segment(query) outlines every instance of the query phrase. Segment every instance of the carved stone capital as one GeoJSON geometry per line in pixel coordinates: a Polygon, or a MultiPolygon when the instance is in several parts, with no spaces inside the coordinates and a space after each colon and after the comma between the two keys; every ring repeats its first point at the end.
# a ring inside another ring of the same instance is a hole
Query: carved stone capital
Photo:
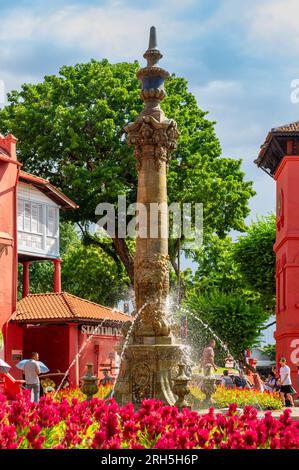
{"type": "Polygon", "coordinates": [[[164,162],[168,163],[171,153],[176,147],[179,134],[175,120],[170,119],[166,119],[164,115],[160,109],[156,109],[156,117],[149,115],[140,115],[135,122],[126,126],[125,130],[128,134],[128,145],[134,147],[134,155],[137,161],[137,170],[139,171],[141,167],[143,158],[152,158],[155,162],[155,166],[158,171],[163,161],[164,162]],[[149,146],[152,148],[151,152],[148,152],[149,146]]]}

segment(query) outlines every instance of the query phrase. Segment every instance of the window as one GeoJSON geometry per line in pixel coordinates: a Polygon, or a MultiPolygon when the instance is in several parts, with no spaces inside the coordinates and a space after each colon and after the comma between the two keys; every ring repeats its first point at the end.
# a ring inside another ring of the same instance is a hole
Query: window
{"type": "Polygon", "coordinates": [[[19,230],[23,230],[24,228],[24,203],[22,200],[18,200],[18,205],[17,222],[18,228],[19,230]]]}
{"type": "Polygon", "coordinates": [[[18,230],[34,233],[43,234],[43,207],[41,204],[35,203],[29,201],[25,201],[18,199],[18,221],[17,219],[18,226],[18,230]]]}
{"type": "Polygon", "coordinates": [[[24,231],[26,231],[30,232],[31,230],[31,211],[30,204],[29,202],[25,202],[24,207],[24,231]]]}
{"type": "Polygon", "coordinates": [[[36,200],[31,200],[18,198],[17,216],[18,236],[18,249],[19,253],[30,253],[34,255],[37,254],[51,257],[55,257],[59,256],[59,210],[58,208],[36,200]]]}
{"type": "Polygon", "coordinates": [[[31,232],[42,233],[43,219],[43,209],[42,205],[33,203],[31,205],[31,232]]]}
{"type": "Polygon", "coordinates": [[[47,214],[47,232],[48,236],[53,236],[54,238],[57,234],[57,228],[58,230],[57,223],[57,209],[53,207],[48,207],[47,214]]]}

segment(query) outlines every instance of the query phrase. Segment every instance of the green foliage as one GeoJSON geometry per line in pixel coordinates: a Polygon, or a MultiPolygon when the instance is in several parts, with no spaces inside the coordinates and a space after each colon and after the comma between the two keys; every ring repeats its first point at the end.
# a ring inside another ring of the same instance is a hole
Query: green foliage
{"type": "Polygon", "coordinates": [[[276,345],[274,344],[268,344],[262,347],[262,351],[265,353],[269,356],[270,360],[274,361],[276,357],[276,345]]]}
{"type": "MultiPolygon", "coordinates": [[[[79,222],[86,230],[90,221],[96,221],[95,208],[101,202],[109,202],[117,206],[117,195],[126,195],[128,204],[136,201],[137,178],[133,150],[125,144],[124,126],[135,119],[143,107],[139,96],[140,86],[135,75],[139,64],[120,63],[111,65],[107,60],[100,61],[92,60],[88,63],[62,67],[57,75],[46,76],[40,84],[24,84],[20,91],[12,91],[8,97],[8,105],[0,111],[0,132],[12,132],[19,139],[18,146],[19,157],[26,170],[49,179],[81,207],[77,210],[68,212],[67,217],[74,222],[79,222]]],[[[244,182],[244,173],[240,170],[241,161],[227,158],[221,158],[220,144],[215,134],[214,125],[198,107],[195,97],[189,92],[186,80],[172,76],[166,82],[167,97],[161,104],[168,117],[176,119],[181,135],[178,146],[171,161],[168,174],[168,193],[170,202],[200,202],[204,204],[204,221],[205,233],[215,233],[222,237],[231,229],[243,231],[245,227],[244,219],[249,213],[248,200],[254,193],[251,182],[244,182]]],[[[171,254],[174,261],[179,245],[172,241],[171,254]]],[[[111,244],[110,248],[120,257],[122,246],[111,244]]],[[[125,263],[127,271],[132,262],[131,258],[125,263]]]]}
{"type": "Polygon", "coordinates": [[[233,251],[233,258],[244,281],[246,287],[260,294],[263,304],[269,309],[273,308],[275,299],[275,254],[273,250],[273,246],[275,242],[276,231],[275,216],[262,217],[250,225],[247,231],[246,235],[239,237],[238,242],[234,244],[233,251]]]}
{"type": "Polygon", "coordinates": [[[192,257],[197,266],[192,279],[192,289],[199,293],[197,294],[211,292],[217,290],[228,293],[234,291],[242,291],[243,287],[242,276],[234,260],[232,251],[233,243],[231,237],[226,237],[222,239],[215,235],[211,235],[210,237],[206,237],[205,242],[201,249],[193,252],[192,257]]]}
{"type": "MultiPolygon", "coordinates": [[[[205,242],[202,249],[192,253],[193,259],[197,264],[197,268],[193,276],[188,281],[186,302],[192,312],[206,322],[228,346],[230,350],[238,356],[246,349],[252,347],[257,341],[264,323],[273,312],[275,300],[275,256],[273,250],[275,239],[275,216],[268,216],[258,220],[248,227],[246,234],[234,242],[229,236],[222,239],[215,235],[206,237],[205,242]]],[[[196,339],[197,349],[202,349],[208,338],[208,333],[203,329],[201,324],[191,319],[190,321],[192,334],[196,339]]],[[[217,354],[221,354],[220,348],[217,354]]]]}
{"type": "Polygon", "coordinates": [[[117,265],[113,259],[105,254],[101,248],[93,246],[85,246],[79,243],[75,246],[72,246],[67,252],[64,258],[62,274],[62,281],[63,289],[77,296],[105,305],[115,305],[125,295],[128,288],[129,280],[126,274],[123,266],[117,265]]]}
{"type": "MultiPolygon", "coordinates": [[[[237,359],[242,358],[245,350],[253,345],[258,339],[259,333],[259,329],[267,319],[268,315],[260,305],[254,302],[250,302],[241,295],[237,293],[225,293],[217,291],[204,295],[199,296],[196,291],[191,291],[187,297],[186,304],[192,314],[188,316],[189,330],[192,332],[190,340],[200,356],[202,349],[212,337],[209,331],[203,328],[196,318],[199,318],[209,325],[209,326],[228,347],[231,353],[237,359]]],[[[223,350],[218,345],[218,354],[223,357],[223,350]]]]}
{"type": "MultiPolygon", "coordinates": [[[[61,255],[63,259],[62,266],[62,289],[80,297],[105,305],[114,305],[124,296],[129,284],[129,280],[122,265],[118,264],[100,248],[93,246],[85,246],[81,241],[72,223],[63,221],[60,225],[60,241],[61,255]]],[[[48,261],[32,263],[30,267],[30,292],[33,293],[53,292],[53,263],[48,261]]],[[[22,269],[19,265],[19,281],[18,298],[20,299],[22,295],[22,269]]]]}

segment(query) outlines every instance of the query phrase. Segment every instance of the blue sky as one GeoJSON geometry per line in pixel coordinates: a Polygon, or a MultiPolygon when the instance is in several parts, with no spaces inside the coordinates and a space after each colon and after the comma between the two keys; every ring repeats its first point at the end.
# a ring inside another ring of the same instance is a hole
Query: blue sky
{"type": "Polygon", "coordinates": [[[217,121],[216,130],[221,142],[224,156],[243,159],[243,167],[247,179],[253,180],[257,194],[250,203],[251,213],[249,220],[259,214],[266,214],[274,209],[275,189],[273,180],[255,167],[253,162],[269,128],[299,119],[299,104],[293,104],[290,99],[292,79],[299,78],[299,29],[298,25],[299,7],[297,0],[253,0],[246,2],[239,0],[154,0],[150,1],[136,0],[90,0],[60,1],[28,0],[10,1],[0,0],[1,18],[0,41],[0,80],[4,80],[6,91],[17,89],[24,82],[38,82],[45,74],[56,73],[61,65],[87,61],[92,57],[100,59],[106,56],[111,62],[140,60],[147,45],[149,27],[153,24],[157,27],[159,47],[164,55],[162,65],[168,70],[186,78],[202,109],[208,110],[211,119],[217,121]]]}

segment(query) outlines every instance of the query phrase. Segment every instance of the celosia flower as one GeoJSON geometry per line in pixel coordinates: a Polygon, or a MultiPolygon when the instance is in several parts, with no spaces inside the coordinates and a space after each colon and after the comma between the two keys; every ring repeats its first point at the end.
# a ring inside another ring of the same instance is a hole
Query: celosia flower
{"type": "MultiPolygon", "coordinates": [[[[111,449],[124,448],[190,449],[197,448],[210,449],[214,448],[229,449],[280,448],[299,449],[299,423],[292,421],[290,410],[286,410],[277,420],[268,412],[259,420],[255,407],[245,406],[242,415],[238,416],[236,403],[230,406],[228,412],[224,415],[215,412],[212,408],[203,415],[186,408],[179,412],[176,407],[166,406],[159,400],[144,400],[138,412],[131,403],[121,407],[112,399],[107,402],[97,397],[88,402],[84,401],[81,391],[72,390],[60,396],[58,400],[48,396],[41,399],[38,406],[30,402],[28,391],[19,395],[15,401],[9,402],[0,396],[0,448],[5,449],[23,447],[41,449],[49,446],[50,441],[53,448],[61,449],[81,447],[111,449]]],[[[234,395],[239,402],[245,396],[251,397],[249,391],[233,390],[234,395]]],[[[225,396],[225,391],[221,390],[216,392],[225,396]]]]}

